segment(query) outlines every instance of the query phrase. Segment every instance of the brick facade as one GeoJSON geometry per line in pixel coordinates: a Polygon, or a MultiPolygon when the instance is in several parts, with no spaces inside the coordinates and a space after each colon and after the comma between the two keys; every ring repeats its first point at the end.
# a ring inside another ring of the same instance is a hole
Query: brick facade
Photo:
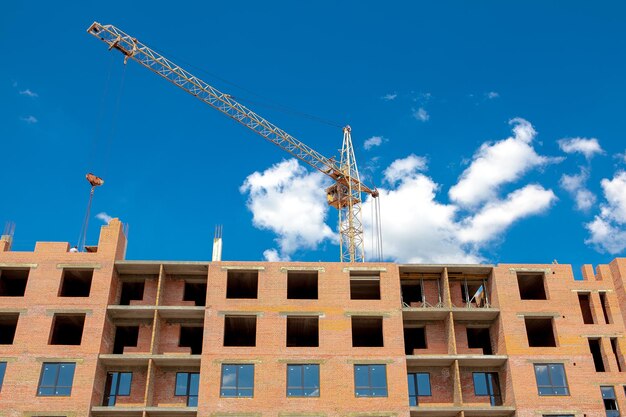
{"type": "Polygon", "coordinates": [[[284,417],[385,416],[512,416],[571,415],[589,417],[606,415],[599,387],[613,385],[620,410],[626,410],[626,347],[624,323],[626,319],[626,259],[620,258],[594,269],[585,265],[581,282],[574,280],[570,265],[405,265],[389,263],[344,264],[338,263],[194,262],[126,261],[126,242],[121,223],[116,219],[102,229],[96,252],[70,253],[68,243],[37,242],[34,252],[11,252],[9,239],[0,240],[0,339],[4,339],[6,317],[20,314],[12,343],[0,344],[0,361],[7,365],[0,395],[0,416],[164,416],[284,417]],[[75,363],[70,396],[39,396],[43,363],[75,363]],[[310,363],[319,366],[319,397],[287,396],[287,366],[310,363]],[[253,396],[231,397],[221,396],[223,366],[253,365],[254,372],[253,396]],[[52,317],[84,313],[85,319],[80,345],[51,344],[52,317]],[[384,364],[386,395],[372,397],[355,395],[355,367],[366,367],[384,364]],[[287,317],[313,318],[318,325],[318,346],[287,347],[287,317]],[[567,395],[539,395],[534,366],[562,365],[567,379],[567,395]],[[89,297],[60,297],[59,287],[65,271],[93,271],[89,297]],[[298,271],[317,277],[317,299],[287,298],[288,275],[298,271]],[[228,277],[243,273],[258,277],[257,298],[226,298],[228,277]],[[133,372],[129,395],[117,395],[114,407],[102,404],[111,391],[107,383],[107,373],[133,372]],[[186,395],[176,395],[177,373],[199,373],[198,405],[189,405],[186,395]],[[429,393],[413,399],[418,404],[410,406],[407,373],[429,373],[429,393]],[[226,319],[248,317],[228,337],[254,334],[253,346],[224,346],[226,319]],[[353,347],[353,318],[362,318],[366,326],[365,344],[378,344],[376,323],[382,320],[382,346],[353,347]],[[355,286],[364,280],[379,285],[379,294],[357,300],[351,290],[351,275],[355,286]],[[481,395],[476,385],[489,375],[498,381],[494,397],[481,395]],[[23,295],[11,294],[12,277],[27,270],[27,284],[23,295]],[[406,346],[405,328],[411,336],[419,347],[406,346]],[[534,332],[532,327],[547,324],[553,330],[534,332]],[[588,324],[584,323],[581,304],[588,305],[588,324]],[[530,347],[528,329],[535,343],[555,346],[530,347]]]}

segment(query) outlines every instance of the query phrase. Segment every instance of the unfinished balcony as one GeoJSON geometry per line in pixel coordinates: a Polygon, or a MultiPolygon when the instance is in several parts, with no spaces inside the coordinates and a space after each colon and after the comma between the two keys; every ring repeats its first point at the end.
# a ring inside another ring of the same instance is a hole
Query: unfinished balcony
{"type": "MultiPolygon", "coordinates": [[[[404,333],[405,353],[407,356],[407,362],[417,366],[421,365],[440,364],[440,359],[448,356],[449,350],[449,342],[445,321],[432,322],[412,321],[404,321],[404,333]]],[[[446,363],[450,363],[451,360],[446,359],[446,363]]]]}
{"type": "Polygon", "coordinates": [[[451,272],[449,278],[450,297],[455,320],[494,320],[498,315],[500,311],[491,304],[491,295],[489,275],[483,274],[455,273],[451,272]]]}
{"type": "Polygon", "coordinates": [[[443,292],[441,274],[437,273],[401,272],[401,288],[403,315],[405,319],[439,320],[444,318],[447,314],[443,300],[443,292]]]}

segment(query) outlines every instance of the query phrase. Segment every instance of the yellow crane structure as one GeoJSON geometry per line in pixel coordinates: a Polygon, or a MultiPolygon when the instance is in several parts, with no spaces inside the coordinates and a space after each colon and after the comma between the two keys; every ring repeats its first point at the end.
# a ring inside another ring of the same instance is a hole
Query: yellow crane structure
{"type": "MultiPolygon", "coordinates": [[[[352,143],[350,126],[343,127],[343,142],[340,161],[326,157],[238,102],[230,95],[222,92],[190,73],[129,35],[112,25],[105,25],[95,22],[86,31],[107,44],[109,50],[116,49],[124,55],[124,63],[131,59],[194,96],[239,123],[331,178],[335,183],[326,190],[328,204],[337,209],[339,214],[340,250],[342,262],[365,262],[362,214],[362,197],[365,192],[377,200],[379,193],[375,188],[371,188],[361,182],[352,143]]],[[[377,212],[376,217],[376,247],[381,251],[380,222],[377,212]]],[[[379,204],[374,204],[377,210],[379,204]]]]}

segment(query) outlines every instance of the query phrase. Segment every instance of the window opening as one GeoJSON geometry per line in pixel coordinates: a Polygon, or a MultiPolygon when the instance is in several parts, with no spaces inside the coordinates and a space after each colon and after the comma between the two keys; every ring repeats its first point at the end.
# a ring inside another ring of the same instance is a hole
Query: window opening
{"type": "Polygon", "coordinates": [[[199,283],[185,282],[184,287],[183,301],[194,301],[196,306],[205,306],[206,302],[207,284],[203,282],[204,283],[199,283]]]}
{"type": "Polygon", "coordinates": [[[124,396],[130,396],[132,380],[132,372],[108,372],[105,385],[105,395],[103,403],[103,406],[112,406],[116,405],[117,397],[124,396]]]}
{"type": "Polygon", "coordinates": [[[1,392],[3,384],[4,378],[6,372],[7,362],[0,362],[0,392],[1,392]]]}
{"type": "Polygon", "coordinates": [[[490,396],[490,404],[493,406],[499,406],[503,404],[501,392],[499,384],[498,374],[494,372],[473,372],[474,392],[476,396],[490,396]]]}
{"type": "Polygon", "coordinates": [[[467,308],[477,307],[480,308],[486,308],[490,307],[488,294],[487,292],[486,279],[481,280],[483,281],[468,280],[464,277],[462,286],[463,292],[462,291],[463,302],[467,308]]]}
{"type": "Polygon", "coordinates": [[[617,365],[618,371],[621,372],[623,371],[623,366],[622,361],[623,359],[620,352],[618,343],[617,338],[611,338],[610,340],[612,349],[617,365]]]}
{"type": "Polygon", "coordinates": [[[554,334],[552,318],[525,318],[525,324],[529,346],[530,347],[556,347],[556,342],[554,334]]]}
{"type": "Polygon", "coordinates": [[[605,367],[602,355],[602,350],[601,346],[600,339],[588,339],[589,348],[592,355],[595,368],[596,372],[605,372],[605,367]]]}
{"type": "Polygon", "coordinates": [[[423,278],[418,279],[420,280],[415,279],[405,280],[401,280],[401,286],[402,302],[404,307],[426,307],[426,302],[423,283],[423,278]]]}
{"type": "Polygon", "coordinates": [[[404,330],[405,354],[408,355],[413,355],[415,354],[414,350],[419,349],[425,349],[427,348],[425,327],[405,327],[404,330]]]}
{"type": "Polygon", "coordinates": [[[584,324],[594,324],[593,313],[592,314],[590,295],[589,293],[578,293],[579,304],[580,306],[584,324]]]}
{"type": "Polygon", "coordinates": [[[318,299],[318,271],[288,271],[287,276],[287,299],[318,299]]]}
{"type": "Polygon", "coordinates": [[[117,326],[115,330],[115,336],[114,341],[113,354],[123,354],[124,347],[136,347],[138,342],[139,326],[117,326]]]}
{"type": "Polygon", "coordinates": [[[352,321],[352,347],[383,347],[383,317],[364,317],[352,316],[351,323],[352,321]]]}
{"type": "Polygon", "coordinates": [[[254,389],[254,364],[222,364],[222,373],[220,395],[222,397],[253,397],[254,389]]]}
{"type": "Polygon", "coordinates": [[[198,407],[199,377],[199,373],[195,372],[177,372],[176,377],[176,381],[175,396],[182,396],[187,397],[187,403],[186,403],[188,407],[198,407]]]}
{"type": "Polygon", "coordinates": [[[415,406],[419,405],[419,396],[432,396],[430,381],[430,373],[408,373],[407,378],[408,378],[409,396],[409,406],[415,406]]]}
{"type": "Polygon", "coordinates": [[[256,316],[225,316],[224,337],[224,346],[247,346],[251,347],[256,345],[256,316]]]}
{"type": "Polygon", "coordinates": [[[350,271],[350,298],[353,300],[381,300],[380,283],[380,271],[350,271]]]}
{"type": "Polygon", "coordinates": [[[145,281],[141,281],[137,282],[121,282],[121,288],[120,305],[130,305],[131,300],[143,300],[144,289],[145,285],[145,281]]]}
{"type": "Polygon", "coordinates": [[[289,364],[287,367],[287,397],[320,397],[319,365],[315,364],[289,364]]]}
{"type": "Polygon", "coordinates": [[[94,271],[93,269],[84,270],[76,269],[65,269],[64,268],[58,295],[60,297],[89,297],[94,271]]]}
{"type": "Polygon", "coordinates": [[[227,285],[226,298],[233,299],[256,299],[258,296],[258,271],[249,271],[227,270],[227,285]]]}
{"type": "Polygon", "coordinates": [[[602,308],[604,319],[606,324],[611,324],[609,309],[606,297],[606,293],[604,292],[599,292],[600,303],[602,308]]]}
{"type": "Polygon", "coordinates": [[[614,388],[613,386],[601,386],[601,392],[607,417],[619,417],[619,410],[614,388]]]}
{"type": "Polygon", "coordinates": [[[288,316],[286,322],[287,327],[286,332],[287,336],[286,347],[319,347],[319,317],[300,317],[288,316]]]}
{"type": "Polygon", "coordinates": [[[202,353],[203,333],[203,327],[199,326],[181,326],[180,328],[179,347],[191,347],[191,354],[196,355],[202,353]]]}
{"type": "Polygon", "coordinates": [[[468,344],[468,348],[475,348],[482,349],[484,355],[493,355],[489,328],[474,328],[468,327],[466,329],[468,344]]]}
{"type": "Polygon", "coordinates": [[[13,344],[17,326],[19,317],[19,313],[2,313],[0,316],[0,345],[8,345],[13,344]]]}
{"type": "Polygon", "coordinates": [[[534,364],[536,379],[538,389],[539,396],[558,396],[569,395],[569,391],[565,371],[563,364],[534,364]]]}
{"type": "Polygon", "coordinates": [[[545,278],[544,273],[524,273],[518,272],[517,277],[520,296],[522,300],[546,300],[547,298],[544,282],[545,278]]]}
{"type": "Polygon", "coordinates": [[[81,343],[84,328],[85,314],[54,314],[52,322],[52,327],[49,342],[50,345],[80,345],[81,343]]]}
{"type": "Polygon", "coordinates": [[[354,365],[355,395],[357,397],[387,397],[386,365],[354,365]]]}
{"type": "Polygon", "coordinates": [[[70,396],[72,387],[75,368],[75,363],[42,363],[42,370],[39,382],[37,394],[39,396],[70,396]]]}
{"type": "Polygon", "coordinates": [[[0,272],[0,296],[18,297],[22,297],[24,296],[30,270],[31,269],[2,269],[0,272]]]}

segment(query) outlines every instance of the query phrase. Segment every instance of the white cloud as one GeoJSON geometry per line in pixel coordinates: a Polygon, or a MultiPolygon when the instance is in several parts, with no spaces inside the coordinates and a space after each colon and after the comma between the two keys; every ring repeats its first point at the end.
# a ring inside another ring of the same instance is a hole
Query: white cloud
{"type": "Polygon", "coordinates": [[[381,99],[387,101],[391,101],[396,99],[398,95],[396,92],[392,92],[394,93],[389,93],[381,97],[381,99]]]}
{"type": "Polygon", "coordinates": [[[590,235],[585,243],[595,246],[598,250],[612,254],[616,254],[622,252],[626,247],[626,171],[620,171],[615,174],[614,178],[610,180],[605,178],[601,182],[604,195],[606,201],[600,205],[600,214],[595,216],[593,220],[585,225],[590,235]]]}
{"type": "Polygon", "coordinates": [[[523,218],[545,212],[557,198],[552,190],[547,190],[536,184],[530,184],[509,194],[504,200],[498,200],[488,203],[476,214],[463,222],[463,229],[459,232],[460,241],[467,242],[484,243],[494,239],[514,223],[523,218]]]}
{"type": "Polygon", "coordinates": [[[576,208],[581,211],[587,211],[596,203],[596,196],[586,187],[586,183],[589,177],[589,171],[582,166],[579,173],[574,175],[563,174],[559,182],[560,186],[568,192],[576,200],[576,208]]]}
{"type": "Polygon", "coordinates": [[[427,159],[424,157],[419,157],[413,154],[412,154],[405,158],[396,160],[383,172],[385,180],[390,184],[393,184],[411,174],[418,171],[424,171],[427,167],[427,159]]]}
{"type": "Polygon", "coordinates": [[[412,108],[412,116],[417,120],[424,122],[429,120],[430,116],[428,112],[422,107],[420,107],[416,110],[412,108]]]}
{"type": "MultiPolygon", "coordinates": [[[[480,253],[481,248],[500,238],[512,224],[526,217],[545,212],[556,199],[554,193],[538,185],[528,185],[511,193],[503,200],[496,200],[487,204],[483,208],[460,217],[460,209],[456,204],[440,204],[436,198],[439,187],[432,179],[419,172],[419,168],[416,164],[414,170],[407,172],[399,180],[398,185],[389,189],[380,189],[380,207],[383,229],[385,256],[399,262],[436,263],[478,263],[486,261],[480,253]]],[[[373,202],[370,196],[363,205],[366,249],[373,229],[370,213],[372,209],[373,202]]]]}
{"type": "Polygon", "coordinates": [[[383,142],[387,142],[389,140],[381,136],[373,136],[369,138],[364,142],[364,150],[368,150],[374,147],[380,146],[383,142]]]}
{"type": "Polygon", "coordinates": [[[500,97],[499,93],[494,91],[490,91],[490,92],[485,93],[485,97],[488,99],[495,99],[500,97]]]}
{"type": "Polygon", "coordinates": [[[105,212],[99,212],[95,217],[100,220],[107,224],[109,224],[113,217],[109,215],[105,212]]]}
{"type": "Polygon", "coordinates": [[[582,153],[588,160],[596,154],[600,154],[604,153],[597,139],[595,138],[585,138],[577,137],[575,138],[566,138],[558,140],[559,146],[563,152],[568,153],[582,153]]]}
{"type": "Polygon", "coordinates": [[[28,97],[34,98],[38,97],[38,94],[34,92],[29,89],[27,89],[25,90],[19,91],[20,96],[21,95],[24,95],[28,97]]]}
{"type": "Polygon", "coordinates": [[[536,135],[536,131],[528,121],[520,118],[516,118],[510,121],[513,126],[513,136],[494,143],[484,143],[473,157],[471,164],[461,175],[458,183],[449,189],[449,196],[452,201],[463,206],[472,207],[489,200],[494,200],[497,193],[502,185],[516,181],[525,173],[533,168],[559,161],[559,159],[538,155],[532,146],[532,142],[536,135]]]}
{"type": "Polygon", "coordinates": [[[624,153],[619,153],[614,155],[615,159],[616,158],[621,162],[626,163],[626,151],[625,149],[624,153]]]}
{"type": "Polygon", "coordinates": [[[38,122],[38,119],[31,115],[28,116],[19,118],[21,120],[29,124],[34,124],[38,122]]]}
{"type": "Polygon", "coordinates": [[[253,224],[258,228],[273,231],[277,236],[276,240],[279,250],[272,249],[265,251],[264,256],[268,259],[288,260],[292,254],[301,249],[313,249],[325,240],[338,240],[334,232],[325,222],[328,210],[326,202],[325,188],[329,185],[327,178],[319,172],[310,173],[294,159],[289,159],[276,164],[262,172],[255,172],[247,177],[239,191],[248,195],[247,207],[253,213],[253,224]]]}

